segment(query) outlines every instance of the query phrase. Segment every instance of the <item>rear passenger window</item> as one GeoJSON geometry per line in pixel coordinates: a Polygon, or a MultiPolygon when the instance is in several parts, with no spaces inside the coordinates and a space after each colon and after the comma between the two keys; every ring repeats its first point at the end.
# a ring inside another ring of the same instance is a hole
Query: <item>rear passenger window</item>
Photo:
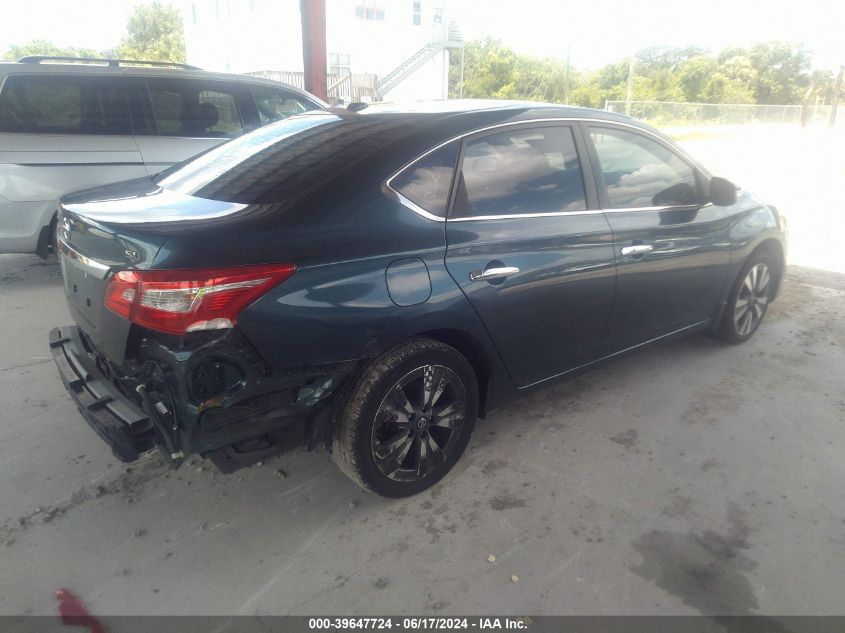
{"type": "Polygon", "coordinates": [[[155,119],[152,110],[152,106],[149,100],[146,83],[144,77],[126,77],[125,79],[133,125],[133,133],[137,136],[158,135],[155,119]]]}
{"type": "Polygon", "coordinates": [[[392,179],[390,185],[395,191],[426,211],[432,214],[445,217],[451,185],[458,153],[458,142],[453,142],[420,159],[392,179]]]}
{"type": "Polygon", "coordinates": [[[44,74],[36,76],[16,75],[8,76],[0,93],[0,131],[7,132],[70,134],[99,134],[128,135],[132,133],[127,98],[122,77],[57,76],[44,74]]]}
{"type": "Polygon", "coordinates": [[[244,131],[242,118],[237,102],[237,87],[223,82],[169,78],[151,78],[147,80],[154,113],[158,125],[159,133],[163,136],[231,138],[241,135],[244,131]]]}
{"type": "Polygon", "coordinates": [[[581,168],[571,128],[562,126],[532,128],[522,128],[485,136],[466,143],[453,215],[455,217],[486,216],[577,211],[586,210],[586,200],[581,168]]]}
{"type": "Polygon", "coordinates": [[[268,86],[252,85],[251,90],[258,112],[260,125],[264,125],[315,109],[316,105],[299,97],[293,93],[268,86]]]}

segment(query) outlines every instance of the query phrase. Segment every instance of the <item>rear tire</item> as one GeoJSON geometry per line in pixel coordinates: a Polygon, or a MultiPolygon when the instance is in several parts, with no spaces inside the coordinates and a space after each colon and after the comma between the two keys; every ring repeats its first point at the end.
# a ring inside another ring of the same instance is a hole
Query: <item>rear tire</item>
{"type": "Polygon", "coordinates": [[[57,232],[57,216],[54,215],[49,225],[42,227],[39,233],[34,253],[43,259],[47,259],[50,253],[57,254],[56,246],[57,242],[56,238],[57,232]]]}
{"type": "Polygon", "coordinates": [[[751,256],[739,274],[728,300],[717,334],[718,338],[733,344],[743,343],[752,337],[762,321],[771,300],[775,283],[774,279],[776,268],[774,257],[770,253],[762,252],[751,256]]]}
{"type": "Polygon", "coordinates": [[[476,377],[469,362],[453,348],[435,340],[417,339],[396,347],[368,365],[355,380],[340,410],[333,441],[333,460],[343,472],[364,489],[384,497],[403,497],[422,492],[444,477],[459,459],[469,441],[478,411],[478,389],[476,377]]]}
{"type": "Polygon", "coordinates": [[[49,236],[48,253],[50,253],[57,257],[58,255],[58,228],[57,224],[58,220],[56,215],[54,215],[50,225],[49,232],[49,236]]]}

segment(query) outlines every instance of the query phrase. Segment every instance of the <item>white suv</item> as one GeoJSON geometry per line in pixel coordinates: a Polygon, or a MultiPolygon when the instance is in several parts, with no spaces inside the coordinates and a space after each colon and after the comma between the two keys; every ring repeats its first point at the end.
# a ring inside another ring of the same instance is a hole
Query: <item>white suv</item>
{"type": "Polygon", "coordinates": [[[187,65],[146,62],[34,56],[0,65],[0,253],[37,253],[44,257],[51,247],[57,199],[73,190],[151,175],[220,143],[268,123],[308,110],[326,107],[317,97],[286,84],[247,76],[207,72],[187,65]]]}

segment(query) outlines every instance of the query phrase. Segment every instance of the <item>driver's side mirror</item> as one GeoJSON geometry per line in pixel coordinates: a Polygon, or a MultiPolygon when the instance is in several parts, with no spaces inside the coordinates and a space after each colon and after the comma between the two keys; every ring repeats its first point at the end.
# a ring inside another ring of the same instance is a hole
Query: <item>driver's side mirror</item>
{"type": "Polygon", "coordinates": [[[709,182],[709,198],[712,203],[719,206],[729,206],[734,204],[737,199],[737,187],[727,179],[719,177],[712,177],[709,182]]]}

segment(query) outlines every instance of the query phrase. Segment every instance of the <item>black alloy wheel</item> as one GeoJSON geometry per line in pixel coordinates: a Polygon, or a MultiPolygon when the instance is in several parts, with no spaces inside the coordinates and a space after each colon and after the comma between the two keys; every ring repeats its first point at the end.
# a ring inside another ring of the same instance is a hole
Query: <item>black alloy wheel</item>
{"type": "Polygon", "coordinates": [[[333,458],[343,472],[364,488],[382,496],[401,497],[417,493],[439,481],[455,464],[468,443],[478,411],[478,389],[475,375],[469,362],[457,350],[437,341],[418,338],[391,350],[365,368],[352,387],[340,412],[333,445],[333,458]]]}

